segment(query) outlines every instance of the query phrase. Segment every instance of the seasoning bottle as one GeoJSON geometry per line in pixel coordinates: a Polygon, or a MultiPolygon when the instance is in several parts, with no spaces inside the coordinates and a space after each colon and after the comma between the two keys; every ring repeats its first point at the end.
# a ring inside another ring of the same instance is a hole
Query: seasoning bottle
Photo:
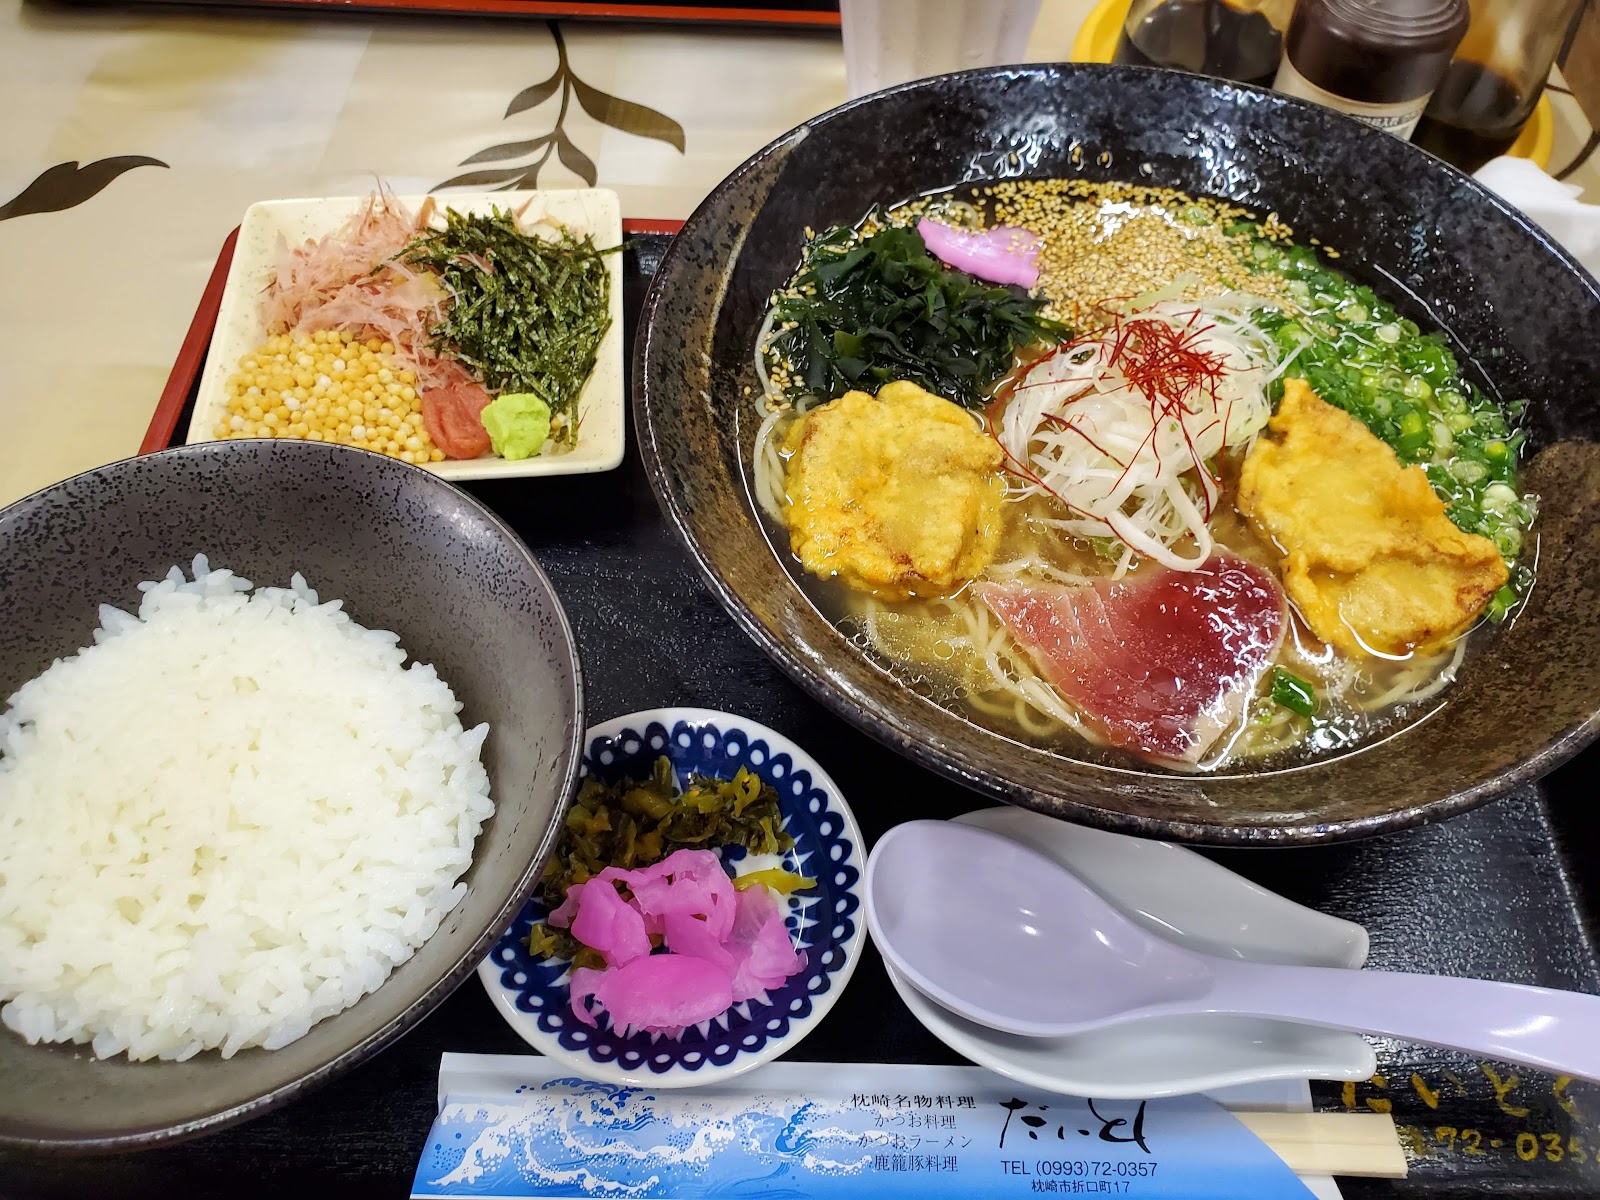
{"type": "Polygon", "coordinates": [[[1466,171],[1473,171],[1511,147],[1532,115],[1557,56],[1583,5],[1583,0],[1472,0],[1469,30],[1433,96],[1412,141],[1466,171]]]}
{"type": "Polygon", "coordinates": [[[1279,91],[1323,104],[1408,140],[1469,26],[1468,0],[1299,0],[1287,32],[1284,57],[1273,86],[1279,91]]]}
{"type": "Polygon", "coordinates": [[[1282,53],[1282,43],[1295,0],[1133,0],[1113,57],[1116,63],[1169,68],[1270,87],[1277,73],[1282,53]]]}

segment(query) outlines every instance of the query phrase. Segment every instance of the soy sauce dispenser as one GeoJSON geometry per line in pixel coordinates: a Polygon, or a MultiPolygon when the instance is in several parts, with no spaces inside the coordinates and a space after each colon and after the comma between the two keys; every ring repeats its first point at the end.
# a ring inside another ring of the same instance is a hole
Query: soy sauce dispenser
{"type": "Polygon", "coordinates": [[[1403,139],[1409,139],[1469,25],[1469,0],[1299,0],[1286,34],[1283,59],[1273,86],[1278,90],[1334,108],[1403,139]]]}
{"type": "Polygon", "coordinates": [[[1531,117],[1558,54],[1578,16],[1584,0],[1471,0],[1471,23],[1412,140],[1464,170],[1473,171],[1511,147],[1531,117]]]}
{"type": "Polygon", "coordinates": [[[1133,0],[1112,61],[1118,63],[1169,68],[1270,87],[1278,71],[1284,37],[1296,0],[1133,0]]]}

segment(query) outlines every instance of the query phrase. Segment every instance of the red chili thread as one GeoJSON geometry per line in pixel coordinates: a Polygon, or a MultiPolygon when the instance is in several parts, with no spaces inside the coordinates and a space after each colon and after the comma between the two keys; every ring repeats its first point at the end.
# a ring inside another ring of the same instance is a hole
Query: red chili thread
{"type": "MultiPolygon", "coordinates": [[[[1020,381],[1013,384],[1004,399],[1023,389],[1055,383],[1052,379],[1029,383],[1029,375],[1061,353],[1095,343],[1107,348],[1106,365],[1122,374],[1129,388],[1143,397],[1151,408],[1151,429],[1126,465],[1099,446],[1083,429],[1053,413],[1045,418],[1059,428],[1072,430],[1123,470],[1112,489],[1121,485],[1132,465],[1148,445],[1156,457],[1158,471],[1162,465],[1156,433],[1162,420],[1176,420],[1194,467],[1220,486],[1221,480],[1208,470],[1184,418],[1202,411],[1199,401],[1203,395],[1215,410],[1219,402],[1218,386],[1227,371],[1223,354],[1198,348],[1198,339],[1213,327],[1209,322],[1199,326],[1202,315],[1197,308],[1181,327],[1155,317],[1126,317],[1096,305],[1112,317],[1111,330],[1061,343],[1034,363],[1020,381]]],[[[991,408],[984,418],[987,431],[996,440],[1013,471],[1065,505],[1070,511],[1079,512],[1000,443],[991,408]]],[[[1214,506],[1209,489],[1201,488],[1206,520],[1211,518],[1214,506]]],[[[1063,409],[1093,390],[1091,384],[1064,401],[1063,409]]],[[[1228,402],[1223,418],[1224,438],[1232,404],[1228,402]]],[[[1202,436],[1217,424],[1215,420],[1201,431],[1202,436]]]]}

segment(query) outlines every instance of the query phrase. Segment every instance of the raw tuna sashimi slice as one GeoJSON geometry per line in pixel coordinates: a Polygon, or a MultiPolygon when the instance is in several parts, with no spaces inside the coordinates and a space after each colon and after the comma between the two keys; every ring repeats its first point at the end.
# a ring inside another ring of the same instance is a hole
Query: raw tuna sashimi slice
{"type": "Polygon", "coordinates": [[[1277,581],[1266,569],[1230,555],[1216,555],[1195,571],[1147,570],[1128,580],[1083,587],[986,584],[979,589],[981,597],[1064,697],[1113,743],[1154,759],[1196,763],[1237,719],[1282,642],[1285,626],[1285,604],[1277,581]]]}

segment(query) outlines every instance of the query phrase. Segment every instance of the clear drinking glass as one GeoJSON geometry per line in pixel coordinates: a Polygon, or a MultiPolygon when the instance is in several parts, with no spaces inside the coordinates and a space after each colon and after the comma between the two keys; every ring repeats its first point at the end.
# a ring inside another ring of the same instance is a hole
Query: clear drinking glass
{"type": "Polygon", "coordinates": [[[840,0],[840,5],[849,94],[852,99],[903,82],[964,69],[1022,62],[1042,0],[840,0]]]}

